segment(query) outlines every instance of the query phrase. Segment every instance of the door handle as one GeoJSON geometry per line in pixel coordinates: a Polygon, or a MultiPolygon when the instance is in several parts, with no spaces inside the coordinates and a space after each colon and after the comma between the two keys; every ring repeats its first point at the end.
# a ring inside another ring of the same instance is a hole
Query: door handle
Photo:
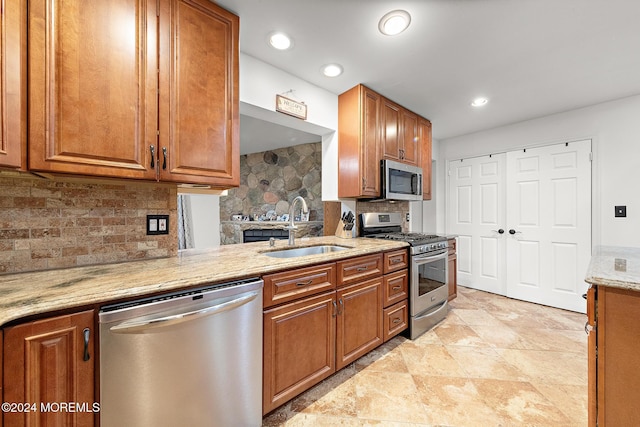
{"type": "Polygon", "coordinates": [[[151,169],[155,169],[155,149],[154,145],[150,145],[151,158],[151,162],[150,165],[151,169]]]}
{"type": "Polygon", "coordinates": [[[502,229],[494,230],[491,231],[496,232],[500,234],[504,234],[505,230],[501,228],[502,229]]]}
{"type": "Polygon", "coordinates": [[[513,230],[515,229],[510,229],[509,232],[509,234],[513,235],[517,234],[521,234],[521,232],[519,231],[513,230]]]}
{"type": "Polygon", "coordinates": [[[165,170],[166,170],[167,164],[167,148],[165,147],[162,148],[163,156],[163,160],[162,169],[165,170]]]}

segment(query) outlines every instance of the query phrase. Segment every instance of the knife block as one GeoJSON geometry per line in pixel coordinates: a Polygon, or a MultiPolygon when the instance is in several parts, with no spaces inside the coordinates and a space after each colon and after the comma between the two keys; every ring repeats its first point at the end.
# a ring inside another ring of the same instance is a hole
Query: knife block
{"type": "Polygon", "coordinates": [[[345,230],[346,224],[343,220],[340,220],[337,227],[335,232],[335,236],[341,238],[353,238],[353,229],[349,230],[345,230]]]}

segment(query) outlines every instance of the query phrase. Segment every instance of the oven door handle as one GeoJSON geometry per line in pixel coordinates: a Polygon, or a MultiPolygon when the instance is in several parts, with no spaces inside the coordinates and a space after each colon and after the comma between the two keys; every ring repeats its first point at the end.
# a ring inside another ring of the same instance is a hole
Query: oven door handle
{"type": "Polygon", "coordinates": [[[431,309],[425,313],[415,317],[415,320],[420,320],[427,317],[432,316],[448,308],[447,300],[445,300],[442,304],[431,309]]]}
{"type": "Polygon", "coordinates": [[[412,261],[418,263],[423,264],[421,263],[436,261],[442,259],[444,259],[448,257],[448,249],[446,249],[441,252],[439,252],[433,255],[423,256],[416,256],[412,257],[412,261]]]}

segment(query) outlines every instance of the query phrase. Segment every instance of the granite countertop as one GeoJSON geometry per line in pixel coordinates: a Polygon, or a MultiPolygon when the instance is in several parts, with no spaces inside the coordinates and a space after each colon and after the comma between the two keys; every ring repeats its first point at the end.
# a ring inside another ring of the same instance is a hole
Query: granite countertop
{"type": "Polygon", "coordinates": [[[628,247],[601,246],[596,248],[589,264],[585,281],[593,285],[615,287],[629,290],[640,291],[640,248],[628,247]]]}
{"type": "MultiPolygon", "coordinates": [[[[0,326],[14,320],[48,312],[103,303],[138,296],[243,278],[255,277],[272,272],[406,247],[406,243],[386,240],[365,238],[343,239],[331,236],[296,239],[296,247],[311,246],[324,244],[346,246],[351,249],[337,252],[289,258],[277,258],[266,256],[264,252],[275,249],[269,247],[269,242],[260,242],[222,246],[205,250],[188,250],[180,252],[177,257],[25,273],[0,275],[0,326]]],[[[288,249],[286,241],[276,241],[276,249],[288,249]]]]}

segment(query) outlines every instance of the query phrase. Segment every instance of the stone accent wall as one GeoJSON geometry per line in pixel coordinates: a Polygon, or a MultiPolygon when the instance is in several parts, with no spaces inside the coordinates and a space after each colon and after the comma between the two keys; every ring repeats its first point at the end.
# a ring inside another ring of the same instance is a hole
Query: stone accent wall
{"type": "MultiPolygon", "coordinates": [[[[291,201],[300,194],[305,200],[310,210],[309,221],[323,221],[323,204],[321,196],[322,144],[318,142],[247,155],[242,155],[240,159],[241,170],[240,187],[228,190],[228,196],[220,196],[220,217],[222,222],[231,220],[232,215],[238,214],[252,218],[263,218],[271,212],[278,216],[288,213],[291,201]]],[[[234,237],[234,227],[221,227],[221,243],[241,243],[234,237]]],[[[255,228],[260,228],[260,222],[253,221],[255,228]]]]}
{"type": "Polygon", "coordinates": [[[8,273],[49,269],[172,256],[177,256],[177,191],[175,187],[156,183],[120,182],[94,184],[45,180],[28,174],[17,174],[4,177],[0,173],[0,273],[8,273]],[[146,214],[169,214],[170,233],[166,235],[146,236],[146,214]]]}

